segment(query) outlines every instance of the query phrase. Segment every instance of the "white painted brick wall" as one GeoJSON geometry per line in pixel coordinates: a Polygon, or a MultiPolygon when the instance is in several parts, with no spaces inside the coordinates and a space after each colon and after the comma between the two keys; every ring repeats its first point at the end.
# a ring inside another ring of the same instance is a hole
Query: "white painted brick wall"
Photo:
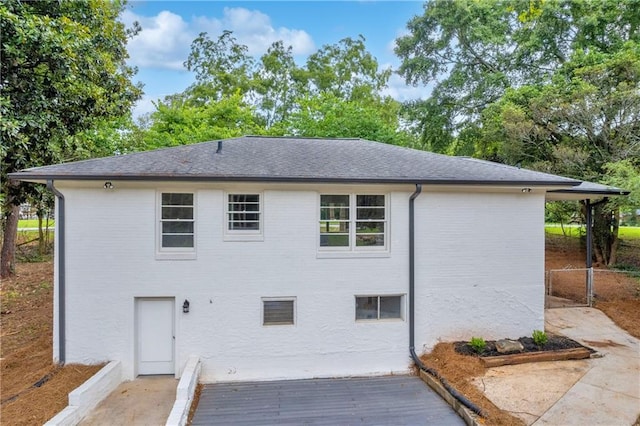
{"type": "Polygon", "coordinates": [[[488,338],[518,337],[531,334],[534,329],[544,329],[544,194],[525,193],[501,194],[474,193],[465,194],[427,193],[416,200],[416,280],[419,284],[416,291],[416,320],[417,326],[416,347],[431,348],[438,340],[467,339],[473,336],[488,338]]]}
{"type": "MultiPolygon", "coordinates": [[[[197,218],[197,260],[157,260],[155,254],[156,186],[117,182],[115,190],[105,191],[99,181],[90,188],[85,184],[57,183],[67,201],[67,362],[122,361],[124,378],[135,376],[134,298],[139,297],[176,297],[176,373],[178,377],[189,355],[198,355],[202,362],[202,381],[213,381],[316,377],[373,374],[406,371],[410,364],[407,321],[355,323],[355,294],[408,294],[408,198],[413,188],[408,185],[390,192],[390,256],[373,258],[317,258],[318,192],[342,192],[342,187],[267,186],[186,184],[157,187],[163,190],[196,190],[197,218]],[[264,241],[223,241],[223,190],[231,188],[264,192],[264,241]],[[297,317],[295,326],[261,326],[261,297],[295,296],[297,317]],[[190,312],[183,315],[181,307],[184,299],[190,300],[190,312]]],[[[432,345],[437,339],[476,333],[515,337],[543,325],[543,194],[437,194],[425,192],[417,200],[417,347],[432,345]]],[[[347,188],[359,192],[371,187],[347,188]]]]}

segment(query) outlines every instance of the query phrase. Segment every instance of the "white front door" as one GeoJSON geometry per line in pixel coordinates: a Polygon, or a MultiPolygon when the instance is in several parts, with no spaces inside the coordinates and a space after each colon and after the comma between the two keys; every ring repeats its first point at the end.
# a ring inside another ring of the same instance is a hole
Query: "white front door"
{"type": "Polygon", "coordinates": [[[136,303],[136,316],[137,326],[136,330],[138,375],[174,374],[174,298],[137,298],[136,303]]]}

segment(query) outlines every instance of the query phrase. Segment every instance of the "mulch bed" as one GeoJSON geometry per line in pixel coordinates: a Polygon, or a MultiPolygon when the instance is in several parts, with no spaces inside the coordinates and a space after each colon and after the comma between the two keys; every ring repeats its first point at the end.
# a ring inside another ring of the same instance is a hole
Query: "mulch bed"
{"type": "Polygon", "coordinates": [[[567,337],[554,335],[548,335],[548,341],[544,345],[540,347],[535,344],[533,338],[529,337],[521,337],[517,339],[524,347],[523,351],[516,351],[501,353],[496,350],[495,341],[486,341],[486,346],[483,352],[479,354],[469,345],[469,342],[455,342],[454,347],[457,353],[464,355],[487,357],[496,356],[500,356],[519,353],[528,353],[550,351],[558,351],[568,349],[581,348],[585,348],[593,353],[594,351],[567,337]]]}

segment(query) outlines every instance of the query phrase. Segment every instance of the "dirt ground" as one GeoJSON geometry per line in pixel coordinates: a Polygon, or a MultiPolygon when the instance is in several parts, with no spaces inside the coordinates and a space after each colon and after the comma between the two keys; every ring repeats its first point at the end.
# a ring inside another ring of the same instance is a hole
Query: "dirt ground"
{"type": "Polygon", "coordinates": [[[0,424],[23,425],[43,424],[66,406],[68,402],[67,394],[85,381],[98,370],[101,366],[68,365],[61,367],[52,363],[52,278],[53,270],[52,261],[37,263],[18,263],[15,277],[2,281],[0,288],[1,315],[0,356],[1,383],[0,388],[0,424]]]}
{"type": "MultiPolygon", "coordinates": [[[[0,316],[1,324],[0,347],[0,424],[23,425],[42,424],[63,409],[68,403],[67,394],[85,381],[101,368],[101,366],[66,365],[62,368],[52,363],[52,334],[53,266],[51,260],[37,263],[18,263],[16,277],[0,282],[0,316]]],[[[452,344],[442,344],[435,347],[433,352],[423,357],[425,364],[438,370],[452,385],[485,411],[487,416],[483,423],[490,425],[521,425],[521,421],[498,409],[471,383],[471,378],[483,375],[484,369],[477,358],[456,354],[452,344]]],[[[623,278],[615,274],[603,274],[596,278],[596,307],[602,309],[613,321],[636,337],[640,338],[640,281],[623,278]]],[[[584,252],[580,250],[578,240],[559,237],[552,237],[547,239],[546,269],[584,268],[584,252]]],[[[621,252],[621,258],[628,264],[640,263],[640,251],[632,247],[621,252]]],[[[584,275],[580,274],[573,283],[569,282],[567,294],[578,293],[584,284],[584,275]]]]}

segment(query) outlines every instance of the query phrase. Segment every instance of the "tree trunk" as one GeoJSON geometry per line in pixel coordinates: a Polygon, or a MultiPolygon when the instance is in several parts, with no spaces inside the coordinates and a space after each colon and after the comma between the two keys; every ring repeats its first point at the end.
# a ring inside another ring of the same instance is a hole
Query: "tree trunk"
{"type": "Polygon", "coordinates": [[[42,214],[41,214],[39,210],[37,215],[38,219],[38,231],[39,235],[38,246],[39,255],[42,256],[45,254],[46,250],[46,242],[44,237],[43,222],[42,214]]]}
{"type": "Polygon", "coordinates": [[[17,233],[19,214],[19,206],[12,204],[5,218],[2,248],[0,254],[0,278],[7,278],[15,273],[15,256],[17,233]]]}
{"type": "Polygon", "coordinates": [[[593,236],[594,252],[599,263],[607,266],[611,266],[616,262],[617,258],[619,220],[617,210],[612,208],[605,202],[594,207],[593,222],[593,236]]]}

